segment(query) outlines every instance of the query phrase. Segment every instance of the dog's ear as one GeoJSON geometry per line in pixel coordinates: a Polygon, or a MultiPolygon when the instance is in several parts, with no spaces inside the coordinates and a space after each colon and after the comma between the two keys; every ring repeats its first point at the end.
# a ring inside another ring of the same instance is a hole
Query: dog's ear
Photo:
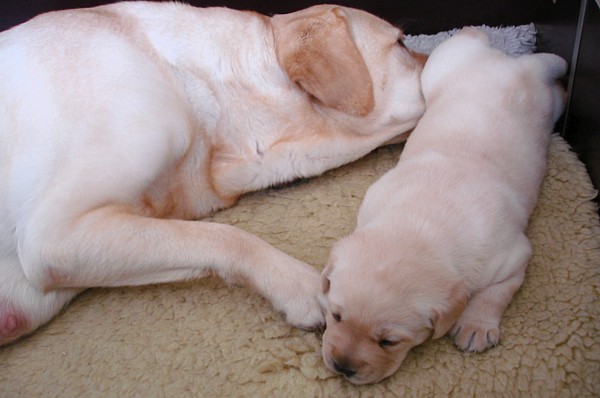
{"type": "Polygon", "coordinates": [[[329,278],[333,269],[333,259],[330,257],[324,269],[321,274],[321,282],[322,294],[324,295],[328,294],[330,287],[330,280],[329,278]]]}
{"type": "Polygon", "coordinates": [[[451,291],[449,296],[445,301],[443,308],[434,309],[431,319],[433,330],[432,338],[435,339],[440,338],[448,332],[463,312],[466,306],[468,298],[468,294],[463,284],[460,283],[455,285],[451,291]]]}
{"type": "Polygon", "coordinates": [[[272,16],[272,21],[277,59],[291,80],[326,106],[356,116],[365,116],[373,110],[374,106],[373,84],[369,71],[352,37],[346,14],[342,8],[335,7],[323,11],[319,7],[316,11],[310,9],[296,13],[272,16]]]}

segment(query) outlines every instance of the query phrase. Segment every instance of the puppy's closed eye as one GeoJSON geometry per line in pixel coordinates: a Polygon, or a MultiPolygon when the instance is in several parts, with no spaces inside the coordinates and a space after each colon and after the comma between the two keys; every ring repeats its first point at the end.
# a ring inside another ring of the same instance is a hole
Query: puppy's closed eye
{"type": "Polygon", "coordinates": [[[337,322],[341,322],[341,315],[338,313],[332,313],[332,315],[333,319],[337,322]]]}
{"type": "Polygon", "coordinates": [[[395,346],[399,344],[400,342],[400,340],[381,339],[378,343],[380,347],[384,349],[386,348],[395,346]]]}

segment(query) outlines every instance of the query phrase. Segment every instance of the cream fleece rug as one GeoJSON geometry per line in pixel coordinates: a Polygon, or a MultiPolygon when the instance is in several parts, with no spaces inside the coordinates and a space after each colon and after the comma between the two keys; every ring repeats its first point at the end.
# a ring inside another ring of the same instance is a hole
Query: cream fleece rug
{"type": "MultiPolygon", "coordinates": [[[[448,337],[428,342],[412,351],[396,375],[376,385],[355,387],[326,369],[320,355],[320,335],[297,330],[285,324],[267,301],[243,288],[229,287],[217,278],[178,284],[115,289],[90,289],[79,296],[66,310],[31,336],[0,350],[0,397],[338,397],[423,396],[585,397],[600,396],[600,223],[596,205],[590,200],[596,195],[585,169],[564,141],[556,135],[550,147],[548,171],[537,208],[527,231],[535,247],[524,284],[502,318],[500,346],[479,355],[457,351],[448,337]]],[[[322,270],[332,243],[354,229],[356,211],[368,186],[398,161],[402,144],[379,149],[361,160],[317,178],[245,196],[236,207],[216,214],[210,220],[233,224],[259,236],[284,251],[322,270]]]]}

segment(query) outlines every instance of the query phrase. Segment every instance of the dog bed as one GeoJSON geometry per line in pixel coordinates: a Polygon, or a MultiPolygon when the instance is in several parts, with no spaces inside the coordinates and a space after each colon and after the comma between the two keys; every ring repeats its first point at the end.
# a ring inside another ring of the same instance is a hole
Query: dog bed
{"type": "MultiPolygon", "coordinates": [[[[246,289],[226,285],[218,278],[176,284],[113,289],[90,289],[79,296],[66,310],[32,335],[0,350],[0,397],[80,397],[133,396],[155,397],[280,396],[303,397],[436,396],[583,397],[600,395],[600,222],[593,198],[596,194],[585,169],[563,139],[554,135],[549,152],[549,164],[538,204],[527,231],[535,249],[524,284],[501,319],[501,345],[480,355],[457,351],[448,337],[428,342],[412,350],[399,371],[387,380],[374,385],[355,387],[325,368],[320,355],[320,334],[301,331],[288,326],[264,299],[246,289]]],[[[258,235],[280,249],[322,270],[332,243],[354,229],[356,211],[368,186],[398,161],[402,144],[378,149],[360,161],[315,178],[245,196],[237,206],[208,218],[213,221],[232,224],[258,235]]],[[[535,27],[531,25],[508,28],[487,28],[495,45],[512,54],[532,53],[535,46],[535,27]]],[[[408,36],[407,45],[427,53],[454,31],[431,36],[408,36]]]]}

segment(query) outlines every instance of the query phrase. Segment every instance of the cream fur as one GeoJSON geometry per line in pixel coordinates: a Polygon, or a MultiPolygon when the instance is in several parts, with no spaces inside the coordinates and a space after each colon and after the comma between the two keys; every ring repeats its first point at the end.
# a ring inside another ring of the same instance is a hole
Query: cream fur
{"type": "Polygon", "coordinates": [[[395,373],[410,349],[428,339],[441,337],[449,331],[458,347],[470,351],[482,351],[498,343],[500,319],[507,305],[522,283],[531,251],[525,228],[536,201],[546,164],[546,152],[553,126],[564,105],[562,89],[555,81],[566,72],[566,63],[560,57],[548,54],[527,55],[516,59],[490,47],[487,36],[479,30],[465,29],[434,50],[423,70],[422,83],[427,109],[408,141],[397,166],[370,187],[359,210],[356,230],[333,247],[328,265],[322,275],[324,292],[328,299],[327,328],[323,337],[323,356],[327,366],[357,384],[376,382],[395,373]]]}
{"type": "Polygon", "coordinates": [[[270,18],[255,13],[216,8],[201,9],[174,3],[130,2],[85,9],[48,13],[0,34],[0,330],[0,344],[8,343],[48,321],[81,290],[93,286],[118,286],[168,282],[204,277],[214,272],[227,280],[249,286],[270,300],[291,324],[304,328],[320,327],[324,319],[316,297],[319,292],[317,271],[250,234],[231,226],[194,220],[234,203],[241,194],[302,177],[309,177],[354,160],[411,129],[424,110],[419,78],[422,67],[413,54],[396,43],[403,32],[362,11],[326,5],[270,18]],[[345,94],[362,93],[350,101],[340,102],[335,87],[327,81],[313,81],[302,65],[318,54],[320,64],[332,71],[348,62],[365,64],[358,79],[345,82],[345,94]],[[335,29],[337,40],[311,40],[311,33],[318,24],[322,33],[335,29]],[[340,57],[337,47],[353,49],[351,58],[340,57]],[[281,54],[294,54],[299,45],[305,51],[281,62],[281,54]],[[303,18],[291,32],[292,20],[303,18]]]}

